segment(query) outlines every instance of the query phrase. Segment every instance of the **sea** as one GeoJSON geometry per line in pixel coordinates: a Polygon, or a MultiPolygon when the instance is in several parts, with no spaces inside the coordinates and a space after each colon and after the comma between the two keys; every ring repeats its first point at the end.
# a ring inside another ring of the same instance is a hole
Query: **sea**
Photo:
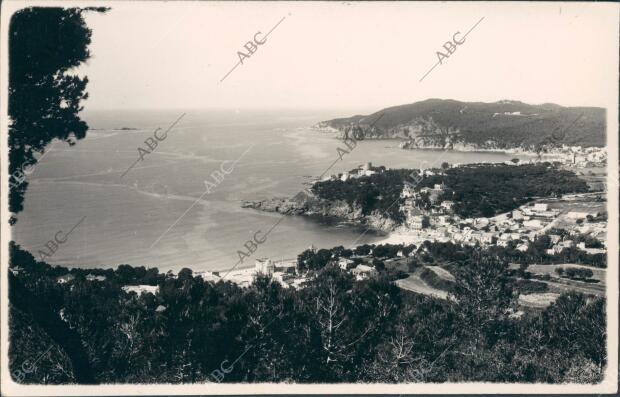
{"type": "Polygon", "coordinates": [[[56,237],[61,241],[54,253],[45,259],[47,263],[82,268],[114,268],[121,264],[158,268],[162,271],[177,271],[186,266],[196,271],[238,269],[253,266],[255,258],[292,259],[308,247],[325,248],[377,242],[385,237],[362,228],[332,221],[298,216],[286,216],[242,208],[241,201],[292,196],[302,190],[312,179],[325,172],[332,174],[350,170],[367,162],[392,168],[420,168],[439,167],[443,161],[453,164],[508,161],[513,158],[528,159],[526,155],[483,152],[465,152],[434,150],[401,150],[396,140],[360,140],[352,150],[332,134],[310,128],[319,121],[355,114],[331,110],[230,110],[113,110],[84,112],[80,115],[90,127],[86,137],[72,146],[60,141],[53,141],[28,178],[29,186],[25,196],[24,210],[17,215],[18,221],[12,228],[12,239],[37,257],[43,252],[50,253],[45,244],[56,237]],[[247,242],[257,236],[259,240],[270,229],[266,242],[255,245],[247,242]],[[240,251],[251,254],[240,262],[240,251]],[[165,139],[158,141],[153,133],[162,138],[170,127],[165,139]]]}

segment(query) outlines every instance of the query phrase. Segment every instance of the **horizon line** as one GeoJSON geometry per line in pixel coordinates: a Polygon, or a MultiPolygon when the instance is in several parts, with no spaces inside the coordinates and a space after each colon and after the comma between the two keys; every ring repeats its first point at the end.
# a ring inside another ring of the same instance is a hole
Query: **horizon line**
{"type": "Polygon", "coordinates": [[[261,110],[310,110],[314,111],[318,110],[323,111],[339,110],[366,109],[377,111],[388,108],[414,104],[427,101],[451,101],[467,103],[473,103],[494,104],[502,102],[518,102],[527,105],[534,106],[553,105],[565,108],[597,108],[606,109],[605,106],[586,104],[572,105],[561,104],[551,101],[547,101],[539,103],[532,103],[517,99],[501,99],[493,101],[473,100],[462,100],[451,98],[444,98],[430,97],[425,99],[397,104],[385,105],[354,105],[350,106],[342,105],[320,106],[298,106],[284,105],[260,106],[190,106],[184,107],[176,105],[169,107],[156,106],[150,107],[95,107],[90,109],[86,105],[80,113],[94,112],[99,111],[159,111],[164,110],[168,111],[193,110],[206,110],[225,111],[248,110],[252,111],[261,110]]]}

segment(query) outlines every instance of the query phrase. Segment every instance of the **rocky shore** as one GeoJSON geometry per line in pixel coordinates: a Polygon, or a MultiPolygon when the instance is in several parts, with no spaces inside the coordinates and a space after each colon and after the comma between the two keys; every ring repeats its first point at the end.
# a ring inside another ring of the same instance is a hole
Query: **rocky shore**
{"type": "Polygon", "coordinates": [[[269,212],[275,212],[287,215],[320,216],[339,220],[345,223],[349,223],[366,226],[378,231],[385,232],[391,232],[398,226],[394,221],[377,213],[367,214],[363,214],[361,207],[354,205],[350,205],[346,202],[341,200],[331,201],[324,200],[302,192],[292,198],[274,198],[252,201],[242,201],[241,208],[251,208],[257,210],[269,212]]]}
{"type": "MultiPolygon", "coordinates": [[[[537,154],[532,147],[523,147],[519,146],[510,148],[500,147],[496,141],[489,140],[481,144],[468,143],[463,141],[459,136],[460,130],[449,130],[448,133],[443,133],[433,125],[422,128],[418,125],[402,125],[386,130],[373,130],[369,129],[363,130],[363,140],[400,140],[399,148],[407,150],[450,150],[462,152],[484,152],[503,153],[521,155],[536,156],[537,154]],[[418,133],[425,134],[421,136],[417,136],[418,133]],[[425,129],[430,128],[430,133],[425,129]]],[[[322,122],[310,127],[314,130],[323,133],[332,133],[336,139],[346,139],[348,134],[342,129],[338,129],[331,126],[326,122],[322,122]]],[[[546,152],[542,155],[547,156],[546,152]]]]}
{"type": "MultiPolygon", "coordinates": [[[[444,144],[439,144],[429,143],[419,139],[412,139],[401,142],[398,146],[402,149],[409,150],[423,150],[427,149],[434,150],[450,150],[460,152],[482,152],[501,153],[532,156],[537,156],[537,153],[531,149],[519,147],[513,148],[498,148],[493,142],[489,142],[485,145],[468,144],[461,142],[452,142],[444,144]]],[[[547,153],[542,153],[541,156],[551,156],[547,153]]]]}

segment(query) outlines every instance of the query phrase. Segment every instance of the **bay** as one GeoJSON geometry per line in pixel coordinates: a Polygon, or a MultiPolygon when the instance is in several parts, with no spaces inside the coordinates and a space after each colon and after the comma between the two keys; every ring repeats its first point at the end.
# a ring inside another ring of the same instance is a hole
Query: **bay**
{"type": "MultiPolygon", "coordinates": [[[[141,265],[176,271],[184,267],[200,270],[228,270],[240,261],[238,251],[247,251],[243,244],[258,232],[264,233],[280,220],[281,215],[240,208],[241,201],[295,195],[311,178],[319,175],[335,162],[329,173],[344,172],[366,162],[393,168],[439,167],[442,162],[461,163],[497,162],[528,157],[501,153],[424,150],[401,150],[395,140],[360,141],[354,149],[338,161],[337,147],[347,148],[332,135],[315,131],[309,127],[320,121],[349,114],[340,110],[231,110],[136,111],[120,110],[86,112],[82,115],[92,129],[74,147],[56,141],[29,178],[30,185],[25,196],[24,210],[12,230],[12,239],[35,255],[59,231],[67,232],[85,216],[83,221],[47,262],[75,267],[115,267],[120,264],[141,265]],[[123,176],[121,176],[139,157],[138,147],[150,150],[144,143],[158,126],[164,131],[180,116],[180,121],[156,147],[123,176]],[[236,161],[234,168],[229,174],[222,173],[236,161]],[[207,194],[205,180],[212,185],[207,194]]],[[[362,228],[302,217],[285,217],[273,230],[252,256],[244,260],[238,268],[252,266],[256,257],[293,258],[311,244],[319,248],[375,242],[383,238],[362,228]]]]}

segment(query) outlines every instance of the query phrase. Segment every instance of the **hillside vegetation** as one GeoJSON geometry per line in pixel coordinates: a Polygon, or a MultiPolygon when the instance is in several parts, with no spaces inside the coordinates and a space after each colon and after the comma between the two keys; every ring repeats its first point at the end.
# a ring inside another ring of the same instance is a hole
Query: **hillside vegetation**
{"type": "MultiPolygon", "coordinates": [[[[546,197],[570,193],[579,193],[588,191],[587,184],[570,171],[560,170],[548,163],[515,166],[502,164],[477,164],[452,168],[440,174],[422,177],[414,189],[419,190],[424,187],[432,187],[436,184],[444,183],[445,189],[441,196],[441,200],[451,200],[455,202],[455,212],[462,217],[488,217],[513,210],[537,197],[546,197]]],[[[400,196],[404,183],[411,180],[412,170],[395,169],[372,175],[351,179],[346,181],[336,180],[321,181],[314,184],[312,191],[321,199],[332,201],[343,200],[351,206],[361,207],[362,213],[366,215],[377,211],[400,224],[405,218],[399,207],[404,201],[400,196]]]]}
{"type": "Polygon", "coordinates": [[[404,383],[415,382],[502,382],[599,383],[607,361],[605,350],[605,299],[573,293],[564,294],[545,310],[513,317],[517,303],[507,264],[480,251],[472,252],[453,270],[456,280],[451,301],[441,301],[401,291],[385,276],[357,283],[349,273],[331,264],[311,272],[303,289],[285,288],[267,278],[259,277],[246,289],[227,282],[211,283],[183,268],[177,275],[160,273],[155,269],[122,265],[115,269],[67,269],[36,261],[32,255],[12,244],[10,255],[9,291],[11,299],[9,329],[11,344],[9,368],[15,382],[29,384],[103,383],[282,382],[313,383],[366,382],[404,383]],[[141,284],[159,287],[155,293],[125,292],[122,286],[141,284]],[[71,273],[74,279],[60,284],[57,278],[71,273]],[[102,281],[88,280],[93,273],[105,277],[102,281]],[[30,372],[30,363],[38,357],[42,357],[30,372]]]}
{"type": "Polygon", "coordinates": [[[495,165],[483,164],[459,167],[446,170],[444,175],[436,175],[425,178],[420,185],[430,187],[436,184],[443,183],[447,188],[442,195],[445,199],[455,201],[455,212],[464,217],[489,217],[513,210],[530,201],[535,197],[547,197],[560,196],[567,193],[583,193],[588,191],[587,184],[570,171],[558,169],[547,163],[540,164],[529,164],[518,166],[512,166],[501,164],[495,165]]]}
{"type": "Polygon", "coordinates": [[[359,115],[346,118],[339,118],[319,123],[319,127],[331,127],[339,130],[346,134],[355,133],[363,139],[376,138],[398,138],[415,140],[415,146],[471,145],[482,148],[503,149],[520,147],[530,149],[542,144],[554,143],[587,147],[594,146],[601,147],[605,145],[605,109],[595,107],[564,107],[553,104],[531,105],[517,101],[501,101],[493,103],[473,102],[464,102],[453,100],[429,99],[421,102],[385,108],[367,116],[359,115]]]}

